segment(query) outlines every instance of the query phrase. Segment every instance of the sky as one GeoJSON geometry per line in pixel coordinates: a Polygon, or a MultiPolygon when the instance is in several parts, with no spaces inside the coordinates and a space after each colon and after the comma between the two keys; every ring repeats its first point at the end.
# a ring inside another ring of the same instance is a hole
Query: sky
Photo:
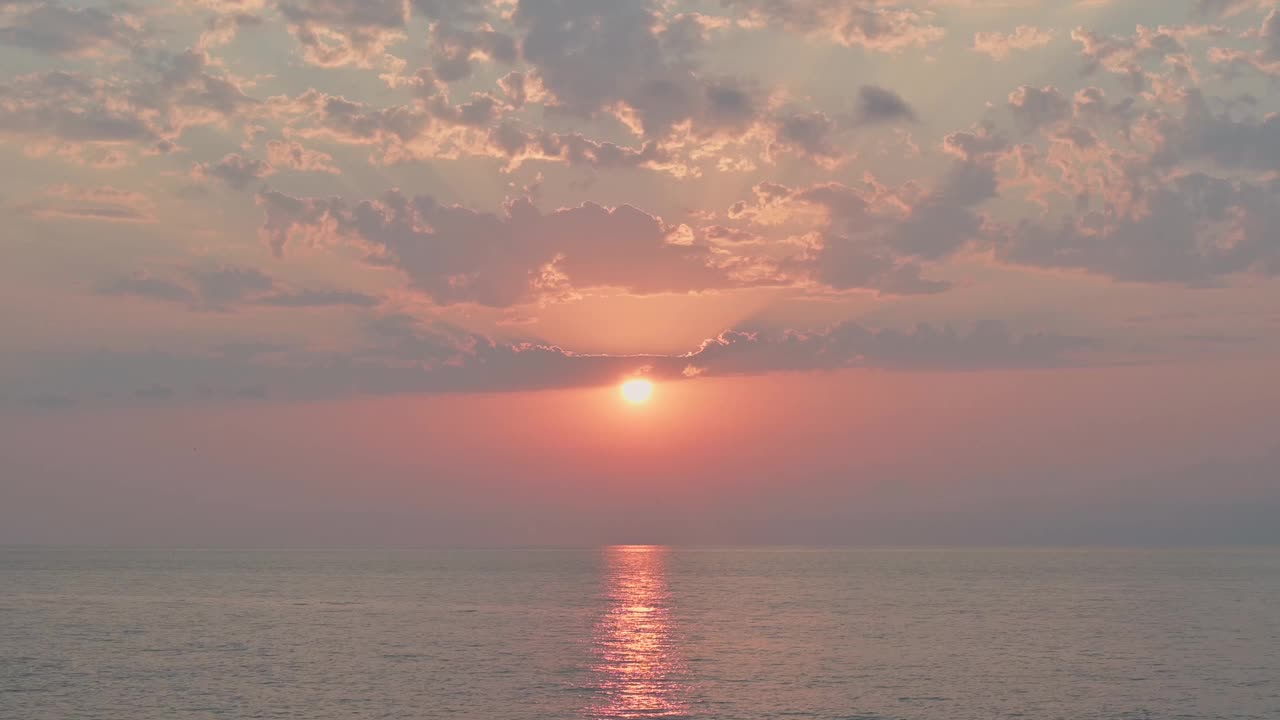
{"type": "Polygon", "coordinates": [[[1203,545],[1280,543],[1280,114],[1280,5],[1274,0],[185,0],[167,3],[0,0],[0,542],[166,546],[563,545],[626,543],[877,545],[1203,545]],[[638,377],[654,384],[647,403],[626,403],[618,386],[638,377]]]}

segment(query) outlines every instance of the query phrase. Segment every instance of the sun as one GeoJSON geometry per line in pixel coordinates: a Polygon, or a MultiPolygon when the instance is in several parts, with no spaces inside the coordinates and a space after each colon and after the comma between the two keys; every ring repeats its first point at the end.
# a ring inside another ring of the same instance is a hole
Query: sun
{"type": "Polygon", "coordinates": [[[652,382],[644,379],[637,378],[625,381],[620,387],[621,394],[626,401],[633,404],[641,404],[647,402],[652,395],[654,387],[652,382]]]}

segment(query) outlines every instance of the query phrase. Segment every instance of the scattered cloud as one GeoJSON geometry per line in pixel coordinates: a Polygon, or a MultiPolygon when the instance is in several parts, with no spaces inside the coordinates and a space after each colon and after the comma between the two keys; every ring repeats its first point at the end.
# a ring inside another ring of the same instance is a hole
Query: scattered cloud
{"type": "Polygon", "coordinates": [[[124,52],[140,48],[146,40],[146,29],[141,16],[100,7],[79,7],[51,0],[42,2],[18,2],[0,3],[0,45],[10,45],[43,54],[72,57],[100,57],[112,51],[124,52]]]}
{"type": "Polygon", "coordinates": [[[255,181],[274,173],[274,168],[264,161],[246,158],[237,153],[227,155],[216,163],[198,163],[193,167],[192,176],[198,179],[212,179],[217,180],[234,189],[243,190],[255,181]]]}
{"type": "Polygon", "coordinates": [[[584,288],[615,287],[639,294],[704,290],[733,284],[707,246],[668,242],[675,229],[657,217],[627,205],[610,208],[590,203],[543,214],[527,198],[510,200],[501,213],[480,212],[463,207],[442,205],[431,196],[408,196],[393,190],[375,200],[349,205],[340,199],[295,198],[272,190],[257,196],[267,215],[260,234],[277,254],[297,241],[317,245],[335,242],[361,246],[375,262],[400,269],[413,286],[441,305],[468,302],[502,308],[584,288]]]}
{"type": "Polygon", "coordinates": [[[84,187],[63,184],[47,187],[40,199],[19,204],[15,207],[20,213],[43,219],[62,219],[130,223],[156,223],[154,203],[147,195],[110,186],[84,187]]]}
{"type": "Polygon", "coordinates": [[[284,308],[325,308],[342,307],[371,308],[380,304],[380,298],[364,293],[339,289],[290,288],[259,270],[250,267],[214,264],[177,268],[167,272],[141,271],[113,279],[99,287],[99,294],[111,296],[124,296],[179,305],[191,310],[206,312],[228,312],[254,306],[284,308]]]}
{"type": "Polygon", "coordinates": [[[301,172],[316,172],[334,174],[340,174],[335,165],[332,156],[326,153],[306,148],[296,142],[273,140],[267,143],[268,160],[271,166],[301,172]]]}
{"type": "Polygon", "coordinates": [[[973,48],[976,52],[983,53],[998,61],[1006,60],[1015,52],[1047,46],[1054,38],[1054,32],[1027,25],[1020,25],[1008,34],[995,31],[982,31],[975,33],[973,48]]]}
{"type": "Polygon", "coordinates": [[[726,7],[745,12],[750,25],[761,27],[780,27],[812,37],[824,38],[842,45],[855,46],[882,52],[897,52],[912,48],[924,48],[940,41],[947,31],[935,21],[934,14],[930,10],[913,7],[909,3],[877,0],[798,0],[794,2],[779,2],[775,0],[721,0],[726,7]]]}

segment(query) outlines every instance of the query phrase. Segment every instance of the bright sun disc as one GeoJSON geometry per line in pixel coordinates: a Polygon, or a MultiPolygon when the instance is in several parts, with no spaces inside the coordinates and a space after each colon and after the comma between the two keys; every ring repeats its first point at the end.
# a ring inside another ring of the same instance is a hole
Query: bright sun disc
{"type": "Polygon", "coordinates": [[[653,392],[653,383],[647,380],[641,379],[634,379],[624,382],[621,386],[621,392],[624,399],[628,402],[635,404],[643,403],[650,399],[653,392]]]}

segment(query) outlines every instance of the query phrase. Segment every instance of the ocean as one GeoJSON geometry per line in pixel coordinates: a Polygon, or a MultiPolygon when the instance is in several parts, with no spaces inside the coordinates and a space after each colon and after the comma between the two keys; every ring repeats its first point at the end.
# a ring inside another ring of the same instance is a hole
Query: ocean
{"type": "Polygon", "coordinates": [[[617,547],[587,550],[162,550],[0,549],[0,719],[168,720],[194,718],[473,718],[485,720],[632,718],[931,720],[1173,720],[1280,719],[1280,550],[860,550],[617,547]]]}

